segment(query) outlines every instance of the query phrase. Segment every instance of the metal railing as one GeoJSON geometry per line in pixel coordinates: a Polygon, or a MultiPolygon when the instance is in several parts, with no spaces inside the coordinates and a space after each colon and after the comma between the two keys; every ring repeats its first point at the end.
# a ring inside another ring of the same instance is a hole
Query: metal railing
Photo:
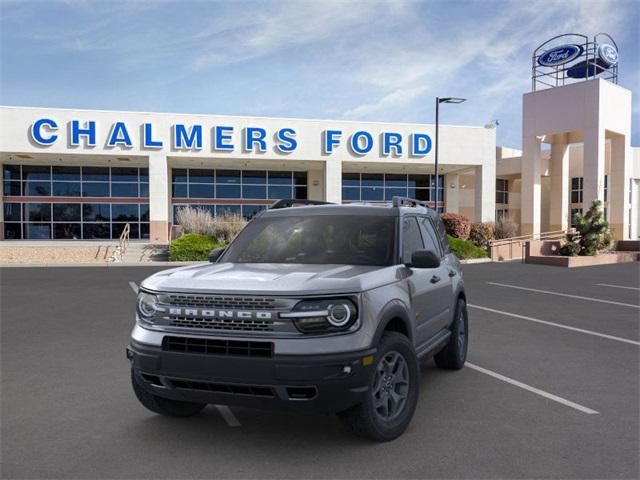
{"type": "Polygon", "coordinates": [[[508,255],[506,255],[509,259],[520,258],[525,258],[526,243],[533,241],[558,240],[564,239],[569,232],[573,232],[575,229],[569,229],[565,230],[560,230],[543,232],[489,241],[489,245],[491,254],[491,258],[494,259],[494,253],[493,249],[499,247],[508,247],[508,255]],[[514,248],[518,250],[519,256],[514,255],[514,248]]]}
{"type": "Polygon", "coordinates": [[[114,251],[111,255],[107,260],[107,262],[121,262],[124,255],[129,245],[130,239],[130,232],[131,228],[129,223],[127,223],[124,228],[119,238],[118,244],[114,251]]]}

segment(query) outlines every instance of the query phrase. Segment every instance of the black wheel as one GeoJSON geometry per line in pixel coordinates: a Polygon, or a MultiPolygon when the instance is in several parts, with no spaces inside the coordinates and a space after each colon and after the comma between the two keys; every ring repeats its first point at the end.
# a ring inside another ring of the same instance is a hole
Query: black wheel
{"type": "Polygon", "coordinates": [[[370,382],[366,401],[338,415],[342,421],[357,435],[381,442],[393,440],[403,433],[412,419],[416,407],[419,390],[419,371],[417,358],[413,346],[407,337],[401,334],[393,332],[387,332],[382,336],[374,363],[375,367],[370,382]]]}
{"type": "Polygon", "coordinates": [[[140,384],[135,372],[132,369],[131,375],[133,390],[140,403],[152,412],[167,416],[178,417],[187,417],[195,415],[202,411],[206,406],[206,404],[179,401],[167,399],[154,395],[145,390],[140,384]]]}
{"type": "Polygon", "coordinates": [[[451,336],[447,344],[434,358],[437,366],[442,369],[457,370],[463,368],[466,360],[468,343],[468,317],[466,303],[463,299],[459,299],[456,307],[454,319],[451,328],[451,336]]]}

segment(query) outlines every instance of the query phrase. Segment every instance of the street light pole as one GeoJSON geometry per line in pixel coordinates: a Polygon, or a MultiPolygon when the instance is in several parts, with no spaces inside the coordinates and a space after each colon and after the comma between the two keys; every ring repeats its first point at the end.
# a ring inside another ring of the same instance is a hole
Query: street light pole
{"type": "Polygon", "coordinates": [[[435,178],[435,210],[437,211],[438,207],[439,197],[439,184],[438,171],[439,167],[438,160],[439,136],[439,107],[440,103],[453,103],[455,104],[462,103],[467,100],[463,98],[453,97],[443,97],[445,98],[436,97],[435,127],[435,147],[434,151],[435,157],[435,170],[434,174],[435,178]]]}

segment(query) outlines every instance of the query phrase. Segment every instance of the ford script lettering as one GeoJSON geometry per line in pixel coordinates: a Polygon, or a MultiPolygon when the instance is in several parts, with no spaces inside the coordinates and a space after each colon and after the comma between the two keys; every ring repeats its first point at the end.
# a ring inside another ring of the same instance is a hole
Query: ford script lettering
{"type": "Polygon", "coordinates": [[[209,318],[230,319],[267,320],[272,319],[273,312],[250,311],[228,310],[205,309],[183,308],[171,307],[169,310],[169,314],[173,316],[186,317],[196,317],[209,318]]]}
{"type": "Polygon", "coordinates": [[[580,56],[583,52],[583,47],[578,45],[568,44],[553,48],[543,53],[538,59],[538,65],[552,67],[568,63],[580,56]]]}

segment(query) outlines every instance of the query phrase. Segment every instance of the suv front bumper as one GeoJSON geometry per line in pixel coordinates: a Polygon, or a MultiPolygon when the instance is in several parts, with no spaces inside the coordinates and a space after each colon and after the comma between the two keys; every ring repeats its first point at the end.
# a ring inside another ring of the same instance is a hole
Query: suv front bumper
{"type": "Polygon", "coordinates": [[[142,344],[132,340],[126,351],[138,383],[152,394],[169,399],[193,402],[264,408],[288,409],[300,412],[317,413],[333,413],[345,410],[365,400],[373,366],[374,349],[343,354],[275,355],[267,358],[178,352],[165,350],[160,346],[142,344]]]}

